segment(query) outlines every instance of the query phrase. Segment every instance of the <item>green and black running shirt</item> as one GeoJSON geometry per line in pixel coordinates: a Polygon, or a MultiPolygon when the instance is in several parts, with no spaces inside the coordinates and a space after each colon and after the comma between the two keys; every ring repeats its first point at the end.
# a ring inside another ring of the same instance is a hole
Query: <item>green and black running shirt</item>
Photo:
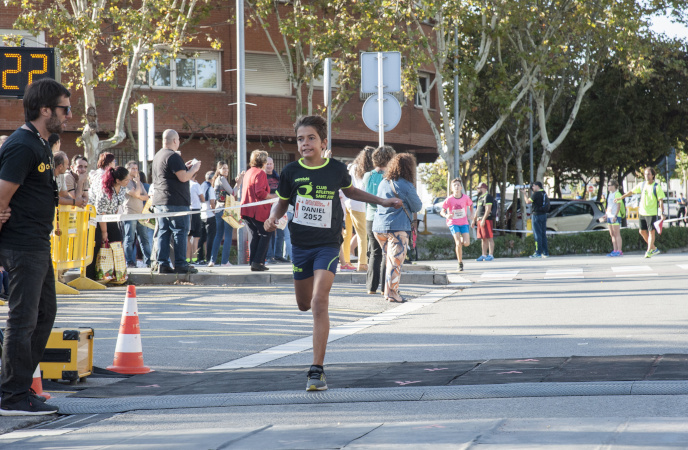
{"type": "Polygon", "coordinates": [[[302,159],[288,164],[281,173],[279,185],[276,193],[282,200],[288,200],[290,204],[294,206],[294,216],[289,225],[292,245],[302,248],[329,247],[338,248],[342,242],[342,232],[343,212],[338,190],[352,187],[352,181],[345,165],[339,161],[329,158],[321,166],[315,167],[307,166],[302,159]]]}

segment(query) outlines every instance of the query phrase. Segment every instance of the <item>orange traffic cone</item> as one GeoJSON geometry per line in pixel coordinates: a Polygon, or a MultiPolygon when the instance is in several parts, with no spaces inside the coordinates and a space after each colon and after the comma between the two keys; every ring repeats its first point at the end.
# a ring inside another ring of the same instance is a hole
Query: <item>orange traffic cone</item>
{"type": "Polygon", "coordinates": [[[128,374],[142,374],[150,372],[150,368],[144,365],[140,332],[135,286],[130,285],[127,290],[115,352],[113,364],[106,369],[119,373],[128,374]]]}
{"type": "Polygon", "coordinates": [[[45,397],[46,399],[50,399],[51,395],[43,391],[42,384],[42,380],[40,368],[40,364],[37,366],[33,375],[33,380],[31,388],[35,393],[37,395],[45,397]]]}

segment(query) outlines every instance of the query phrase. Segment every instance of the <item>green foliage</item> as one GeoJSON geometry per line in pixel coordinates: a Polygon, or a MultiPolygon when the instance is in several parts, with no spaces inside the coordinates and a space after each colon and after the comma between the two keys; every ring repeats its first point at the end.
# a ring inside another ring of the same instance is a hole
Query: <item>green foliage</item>
{"type": "MultiPolygon", "coordinates": [[[[551,256],[578,254],[608,254],[612,249],[609,232],[603,231],[574,234],[550,235],[548,239],[548,247],[551,256]]],[[[418,243],[419,260],[443,260],[456,258],[454,251],[454,241],[451,236],[419,236],[418,243]]],[[[535,245],[532,233],[523,239],[515,235],[499,236],[495,237],[495,257],[499,258],[512,257],[525,257],[535,252],[535,245]]],[[[665,227],[661,235],[657,235],[656,246],[663,252],[672,249],[682,249],[688,247],[688,227],[665,227]]],[[[646,250],[647,246],[637,229],[621,229],[624,252],[642,251],[646,250]]],[[[467,247],[463,247],[463,259],[476,258],[481,255],[481,244],[480,240],[475,240],[467,247]]]]}
{"type": "Polygon", "coordinates": [[[446,195],[447,191],[448,169],[446,164],[443,159],[438,159],[435,163],[419,165],[418,172],[422,181],[426,186],[429,192],[436,197],[446,195]]]}

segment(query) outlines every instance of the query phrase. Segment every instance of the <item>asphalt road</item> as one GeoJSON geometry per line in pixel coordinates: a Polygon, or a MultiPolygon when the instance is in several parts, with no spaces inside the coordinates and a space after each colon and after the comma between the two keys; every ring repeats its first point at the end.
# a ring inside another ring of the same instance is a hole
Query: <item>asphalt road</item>
{"type": "MultiPolygon", "coordinates": [[[[25,439],[8,435],[4,441],[22,448],[100,448],[117,442],[131,449],[151,438],[161,448],[189,448],[189,442],[203,443],[204,448],[349,448],[358,442],[362,448],[419,448],[426,446],[457,448],[688,448],[688,403],[682,395],[606,396],[574,397],[528,397],[438,401],[382,402],[359,400],[343,403],[247,406],[133,412],[69,418],[28,431],[28,435],[69,430],[65,435],[25,439]]],[[[685,306],[688,272],[688,254],[674,253],[646,259],[636,254],[613,259],[602,256],[556,257],[544,260],[502,259],[489,262],[466,261],[466,271],[451,275],[446,297],[334,341],[329,345],[326,363],[369,363],[387,361],[439,361],[483,359],[688,353],[685,306]]],[[[257,288],[204,287],[188,286],[138,288],[138,295],[145,363],[156,369],[200,370],[310,336],[311,315],[296,311],[290,285],[257,288]]],[[[96,366],[111,364],[124,290],[119,288],[100,293],[60,299],[59,326],[93,326],[96,330],[96,366]]],[[[333,326],[343,325],[395,309],[378,297],[365,295],[364,286],[334,286],[331,306],[333,326]]],[[[269,361],[265,366],[307,366],[310,362],[310,350],[269,361]]],[[[411,287],[406,292],[422,297],[430,287],[411,287]]],[[[455,261],[431,263],[451,271],[455,261]]]]}

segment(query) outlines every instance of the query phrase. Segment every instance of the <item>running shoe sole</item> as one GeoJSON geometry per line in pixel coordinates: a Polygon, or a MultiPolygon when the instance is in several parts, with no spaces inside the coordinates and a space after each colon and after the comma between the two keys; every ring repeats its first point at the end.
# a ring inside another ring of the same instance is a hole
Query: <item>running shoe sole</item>
{"type": "Polygon", "coordinates": [[[322,372],[318,378],[316,373],[309,374],[307,381],[306,391],[322,391],[328,389],[324,372],[322,372]],[[312,376],[316,375],[316,377],[312,376]]]}

